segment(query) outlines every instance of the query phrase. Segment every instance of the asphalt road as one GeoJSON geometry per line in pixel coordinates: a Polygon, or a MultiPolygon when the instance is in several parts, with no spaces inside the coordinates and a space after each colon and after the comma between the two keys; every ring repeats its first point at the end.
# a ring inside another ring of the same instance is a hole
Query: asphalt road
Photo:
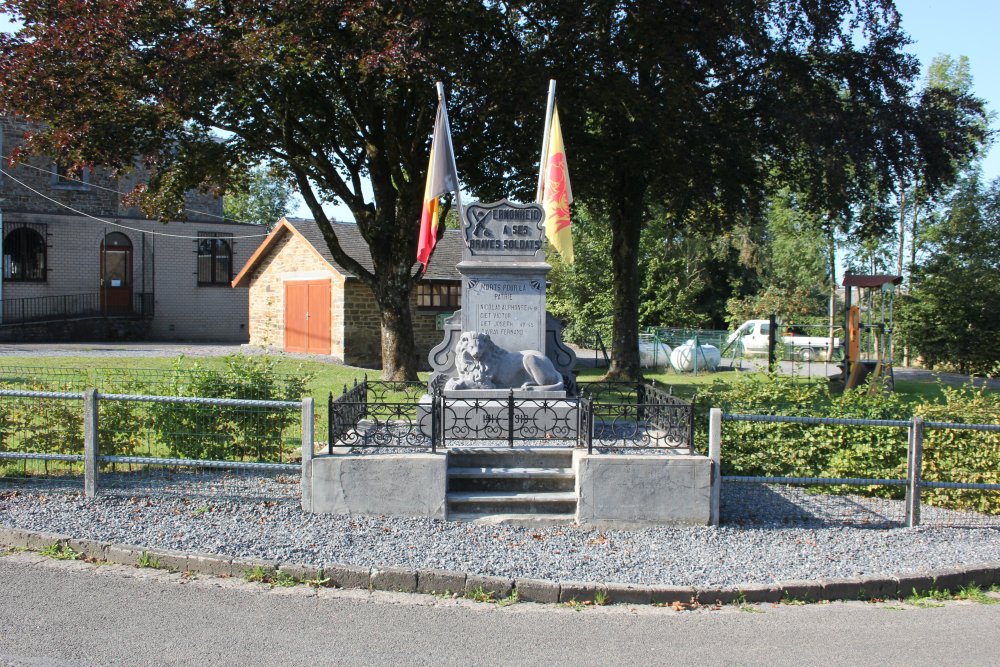
{"type": "Polygon", "coordinates": [[[306,588],[274,588],[235,580],[204,577],[193,580],[161,571],[51,560],[27,552],[0,557],[0,578],[4,583],[0,604],[0,665],[274,665],[507,664],[516,665],[713,664],[994,664],[1000,652],[1000,607],[958,601],[936,608],[860,603],[797,606],[769,605],[690,611],[624,606],[576,609],[521,603],[507,607],[427,596],[306,588]]]}

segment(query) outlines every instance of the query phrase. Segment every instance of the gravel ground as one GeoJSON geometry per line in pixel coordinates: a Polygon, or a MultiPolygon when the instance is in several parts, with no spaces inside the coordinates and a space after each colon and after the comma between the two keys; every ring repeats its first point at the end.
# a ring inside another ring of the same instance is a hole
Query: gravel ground
{"type": "MultiPolygon", "coordinates": [[[[3,484],[0,488],[0,525],[143,546],[218,553],[234,556],[319,564],[391,565],[418,568],[440,568],[511,577],[718,586],[825,577],[892,574],[1000,560],[1000,528],[903,528],[829,526],[822,523],[822,510],[811,514],[814,523],[791,528],[781,523],[788,514],[776,511],[770,520],[761,503],[809,503],[813,496],[773,493],[756,496],[745,494],[724,498],[728,512],[736,512],[738,502],[753,502],[757,524],[745,526],[662,528],[631,531],[597,530],[570,527],[528,528],[415,519],[307,515],[299,509],[297,478],[290,476],[250,476],[216,473],[148,473],[125,480],[121,475],[103,475],[102,497],[88,502],[79,493],[3,484]]],[[[885,515],[885,501],[875,501],[872,512],[885,515]]],[[[865,500],[854,498],[851,504],[865,504],[865,500]]]]}

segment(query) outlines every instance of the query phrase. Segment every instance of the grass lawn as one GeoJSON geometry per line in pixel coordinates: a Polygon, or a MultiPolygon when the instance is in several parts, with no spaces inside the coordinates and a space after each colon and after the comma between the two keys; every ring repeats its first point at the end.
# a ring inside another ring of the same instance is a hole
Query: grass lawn
{"type": "MultiPolygon", "coordinates": [[[[106,369],[125,370],[141,375],[143,371],[160,372],[170,372],[178,361],[178,357],[123,357],[59,356],[34,357],[18,356],[0,356],[0,372],[6,374],[10,368],[43,369],[57,379],[63,371],[74,373],[82,369],[106,369]]],[[[312,375],[312,379],[306,387],[318,403],[325,400],[331,391],[337,396],[342,392],[344,385],[350,385],[356,380],[360,381],[366,374],[374,378],[380,377],[380,372],[371,370],[317,361],[309,361],[278,354],[269,356],[275,363],[275,371],[282,375],[298,375],[304,373],[312,375]]],[[[184,357],[181,363],[183,368],[221,369],[225,367],[225,357],[184,357]]]]}
{"type": "MultiPolygon", "coordinates": [[[[12,367],[42,369],[56,379],[62,372],[77,373],[82,369],[106,369],[125,370],[139,374],[146,370],[153,372],[165,372],[174,368],[177,357],[124,357],[60,356],[35,357],[17,356],[0,356],[0,373],[7,374],[12,367]]],[[[336,397],[356,380],[360,380],[367,374],[370,379],[381,379],[380,371],[290,357],[279,353],[269,356],[275,363],[275,370],[282,375],[310,374],[312,378],[306,387],[318,404],[322,405],[331,391],[336,397]]],[[[683,374],[667,371],[646,374],[647,379],[655,380],[657,384],[672,388],[674,395],[687,398],[716,382],[730,383],[752,373],[727,371],[713,373],[683,374]]],[[[896,389],[901,396],[911,399],[937,401],[943,398],[940,385],[935,381],[897,380],[896,389]]],[[[184,368],[222,369],[225,364],[225,357],[186,357],[181,362],[184,368]]],[[[604,369],[582,368],[578,376],[581,381],[599,380],[605,373],[604,369]]],[[[825,382],[825,378],[801,377],[801,382],[825,382]]],[[[426,379],[428,373],[420,373],[421,379],[426,379]]]]}

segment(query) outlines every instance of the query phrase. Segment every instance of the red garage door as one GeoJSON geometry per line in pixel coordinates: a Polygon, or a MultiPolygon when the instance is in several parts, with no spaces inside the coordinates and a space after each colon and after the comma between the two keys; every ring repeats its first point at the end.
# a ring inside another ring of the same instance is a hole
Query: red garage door
{"type": "Polygon", "coordinates": [[[331,283],[328,279],[317,281],[298,281],[285,283],[285,350],[291,352],[302,352],[318,354],[330,354],[331,283]]]}

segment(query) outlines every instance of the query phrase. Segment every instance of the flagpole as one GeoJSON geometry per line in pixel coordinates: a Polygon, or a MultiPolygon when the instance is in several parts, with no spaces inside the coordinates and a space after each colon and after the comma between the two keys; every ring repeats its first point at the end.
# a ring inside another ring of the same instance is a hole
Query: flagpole
{"type": "MultiPolygon", "coordinates": [[[[436,87],[438,95],[439,103],[441,105],[443,118],[446,130],[445,135],[449,143],[453,171],[457,178],[458,173],[456,164],[454,146],[453,146],[447,108],[443,83],[438,80],[436,87]]],[[[460,189],[460,184],[456,182],[456,190],[455,192],[457,211],[459,222],[459,229],[461,229],[464,223],[462,213],[463,213],[460,189]]]]}
{"type": "Polygon", "coordinates": [[[545,165],[547,158],[547,152],[551,129],[551,123],[554,106],[554,100],[555,94],[556,82],[554,79],[549,81],[549,86],[543,135],[543,139],[536,196],[536,202],[541,204],[544,182],[545,165]]]}

